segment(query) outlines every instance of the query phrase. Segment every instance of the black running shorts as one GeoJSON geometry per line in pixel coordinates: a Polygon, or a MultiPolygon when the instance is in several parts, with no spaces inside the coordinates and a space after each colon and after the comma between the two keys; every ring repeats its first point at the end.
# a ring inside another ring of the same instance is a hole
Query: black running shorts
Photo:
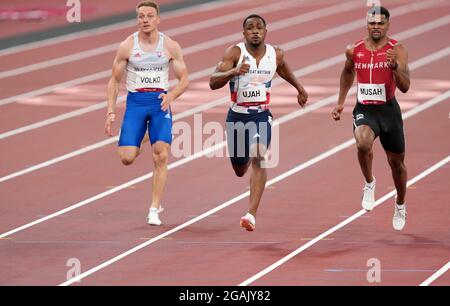
{"type": "Polygon", "coordinates": [[[353,112],[353,130],[362,125],[366,125],[370,127],[375,134],[375,137],[379,137],[382,145],[385,151],[388,151],[393,153],[400,154],[405,152],[405,143],[402,117],[399,105],[395,97],[385,104],[379,105],[365,105],[357,102],[353,112]]]}

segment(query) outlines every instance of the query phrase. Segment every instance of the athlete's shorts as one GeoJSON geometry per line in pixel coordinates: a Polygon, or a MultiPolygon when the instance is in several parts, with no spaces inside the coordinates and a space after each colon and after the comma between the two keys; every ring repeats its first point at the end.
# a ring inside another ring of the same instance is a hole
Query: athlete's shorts
{"type": "Polygon", "coordinates": [[[158,98],[162,92],[139,92],[135,93],[129,92],[127,98],[127,102],[126,109],[122,125],[118,146],[131,146],[140,147],[146,131],[147,129],[149,133],[150,143],[153,144],[160,141],[171,144],[172,140],[172,115],[170,109],[165,112],[161,109],[161,105],[162,99],[158,98]]]}
{"type": "Polygon", "coordinates": [[[388,151],[393,153],[400,154],[405,152],[405,143],[402,117],[400,107],[395,97],[385,104],[379,105],[364,105],[360,103],[357,103],[353,111],[353,131],[357,127],[363,125],[369,126],[375,134],[375,138],[379,136],[382,145],[385,151],[388,151]]]}
{"type": "Polygon", "coordinates": [[[272,116],[269,110],[247,114],[243,114],[235,112],[230,109],[226,119],[226,127],[228,151],[232,165],[244,165],[248,163],[250,159],[250,148],[254,143],[262,144],[267,148],[269,147],[271,140],[272,116]]]}

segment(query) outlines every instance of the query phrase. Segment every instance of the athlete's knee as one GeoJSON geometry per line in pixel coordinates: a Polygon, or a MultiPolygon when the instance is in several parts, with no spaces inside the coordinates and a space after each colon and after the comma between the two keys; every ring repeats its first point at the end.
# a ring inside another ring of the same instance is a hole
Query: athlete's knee
{"type": "Polygon", "coordinates": [[[369,154],[372,150],[372,143],[370,141],[360,140],[362,141],[357,141],[357,149],[359,153],[365,154],[369,154]]]}
{"type": "Polygon", "coordinates": [[[134,161],[136,157],[132,154],[122,153],[120,153],[120,158],[122,163],[126,166],[127,166],[131,165],[134,161]]]}
{"type": "Polygon", "coordinates": [[[404,163],[404,158],[401,156],[388,156],[388,162],[390,166],[393,171],[401,172],[406,170],[406,167],[404,163]]]}
{"type": "Polygon", "coordinates": [[[168,154],[167,150],[160,150],[153,152],[153,160],[155,165],[158,166],[163,166],[167,165],[168,161],[168,154]]]}

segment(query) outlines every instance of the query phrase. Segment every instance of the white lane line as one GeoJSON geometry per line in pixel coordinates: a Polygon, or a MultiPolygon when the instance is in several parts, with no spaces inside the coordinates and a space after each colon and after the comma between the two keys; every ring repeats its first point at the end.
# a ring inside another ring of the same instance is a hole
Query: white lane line
{"type": "MultiPolygon", "coordinates": [[[[268,267],[256,274],[240,284],[238,286],[246,286],[254,282],[269,273],[283,264],[301,253],[326,237],[340,229],[368,212],[364,210],[361,210],[352,216],[330,229],[315,238],[309,242],[303,245],[296,250],[287,255],[268,267]]],[[[408,181],[407,185],[409,186],[414,184],[436,171],[440,168],[446,165],[450,160],[450,155],[421,173],[412,179],[408,181]]],[[[396,195],[396,191],[392,191],[376,201],[376,207],[396,195]]]]}
{"type": "MultiPolygon", "coordinates": [[[[88,146],[83,148],[26,168],[7,175],[0,178],[0,183],[17,177],[46,167],[94,150],[118,141],[118,137],[116,136],[88,146]]],[[[295,71],[294,73],[298,78],[306,75],[332,66],[342,61],[344,56],[339,55],[295,71]]],[[[228,96],[196,107],[187,111],[175,115],[173,119],[176,121],[181,119],[206,110],[212,108],[219,106],[228,101],[228,96]]],[[[450,55],[450,46],[420,59],[410,64],[410,69],[413,70],[443,58],[450,55]]],[[[205,70],[198,73],[199,78],[204,72],[205,75],[211,72],[209,70],[205,70]]],[[[273,85],[275,86],[282,81],[279,79],[275,79],[273,85]]],[[[290,114],[290,116],[295,116],[298,111],[290,114]]],[[[417,33],[412,31],[411,35],[414,37],[417,33]]],[[[403,36],[403,39],[408,38],[400,33],[398,36],[403,36]]],[[[191,77],[198,77],[194,73],[191,77]]],[[[2,139],[2,134],[0,134],[0,139],[2,139]]],[[[80,113],[81,110],[75,111],[80,113]]],[[[423,25],[428,27],[428,24],[423,25]]]]}
{"type": "MultiPolygon", "coordinates": [[[[348,3],[341,4],[325,9],[321,9],[283,20],[273,23],[270,27],[274,31],[283,29],[287,27],[303,23],[324,17],[335,15],[338,8],[340,13],[350,10],[353,10],[359,8],[353,3],[348,3]]],[[[103,75],[109,76],[112,70],[107,70],[90,75],[74,80],[50,86],[37,90],[15,96],[8,97],[0,99],[0,106],[13,103],[20,99],[34,97],[36,92],[42,93],[42,92],[47,91],[51,92],[57,89],[61,89],[69,83],[72,86],[86,82],[86,80],[95,81],[93,80],[101,79],[103,75]]],[[[242,33],[235,33],[230,35],[224,36],[217,39],[211,40],[188,47],[183,47],[183,55],[185,56],[229,43],[236,41],[242,38],[242,33]]],[[[329,33],[326,38],[330,37],[329,31],[323,31],[329,33]]],[[[424,3],[428,5],[434,1],[424,3]]],[[[336,31],[335,36],[341,32],[336,31]]],[[[413,5],[407,5],[411,7],[416,7],[413,5]]],[[[313,35],[316,36],[320,33],[313,35]]]]}
{"type": "MultiPolygon", "coordinates": [[[[126,21],[93,29],[81,31],[56,37],[12,47],[0,50],[0,56],[5,56],[11,54],[30,50],[68,41],[71,40],[83,38],[96,35],[101,35],[106,33],[110,33],[114,31],[119,31],[131,27],[136,27],[136,20],[132,20],[126,21]]],[[[222,8],[229,5],[233,5],[237,3],[243,2],[243,0],[222,0],[185,8],[183,8],[166,13],[162,11],[161,16],[165,21],[169,18],[176,18],[187,14],[208,11],[222,8]]]]}
{"type": "MultiPolygon", "coordinates": [[[[132,254],[144,248],[153,243],[158,241],[199,221],[225,208],[234,204],[250,195],[248,191],[210,210],[199,216],[188,221],[145,242],[85,272],[59,285],[62,286],[67,286],[84,278],[132,254]]],[[[266,187],[273,185],[315,164],[349,147],[355,143],[354,139],[352,138],[329,150],[297,166],[270,180],[266,183],[266,187]]],[[[450,156],[446,156],[448,157],[408,182],[409,185],[413,184],[422,178],[446,164],[450,160],[450,156]]],[[[338,229],[337,226],[304,245],[310,246],[338,229]]],[[[339,224],[339,228],[344,226],[365,213],[365,210],[362,210],[355,215],[339,224]]],[[[396,194],[394,190],[377,201],[375,207],[396,194]]],[[[430,107],[438,103],[439,96],[429,101],[425,102],[430,107]]],[[[256,275],[257,278],[261,277],[265,271],[269,272],[276,267],[275,266],[269,271],[270,267],[256,275]]],[[[247,281],[254,279],[252,278],[241,284],[245,286],[247,281]]],[[[406,113],[406,118],[413,116],[406,113]]],[[[446,92],[448,97],[450,90],[446,92]]],[[[4,237],[3,234],[0,238],[4,237]]]]}
{"type": "MultiPolygon", "coordinates": [[[[290,0],[242,11],[234,12],[234,13],[182,26],[164,31],[165,34],[171,36],[176,35],[180,35],[200,30],[206,29],[213,26],[216,26],[233,21],[239,20],[252,13],[256,13],[263,14],[269,12],[275,12],[281,10],[285,10],[294,7],[299,6],[299,1],[294,1],[290,0]]],[[[107,53],[116,51],[119,44],[119,42],[114,43],[91,49],[48,60],[47,60],[13,69],[0,72],[0,79],[7,78],[47,68],[72,62],[107,53]]],[[[355,4],[353,3],[353,9],[355,4]]]]}
{"type": "Polygon", "coordinates": [[[428,286],[438,278],[448,271],[450,268],[450,261],[430,277],[422,283],[421,282],[420,286],[428,286]]]}

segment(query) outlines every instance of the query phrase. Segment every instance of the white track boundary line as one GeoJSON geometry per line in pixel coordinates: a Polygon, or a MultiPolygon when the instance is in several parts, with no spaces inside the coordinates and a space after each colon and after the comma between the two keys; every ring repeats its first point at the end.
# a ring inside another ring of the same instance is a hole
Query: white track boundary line
{"type": "MultiPolygon", "coordinates": [[[[249,196],[251,192],[247,191],[232,199],[174,228],[123,253],[87,271],[59,285],[62,286],[67,286],[74,283],[136,252],[159,240],[168,236],[221,210],[249,196]]],[[[266,187],[273,185],[321,161],[349,147],[355,143],[355,140],[352,138],[329,150],[297,166],[270,180],[266,183],[266,187]]],[[[444,100],[441,96],[445,96],[448,98],[450,94],[450,90],[444,94],[424,103],[428,105],[428,107],[422,109],[422,111],[433,106],[438,103],[444,100]]],[[[447,158],[408,182],[414,184],[423,173],[434,172],[430,170],[441,166],[450,161],[450,156],[447,156],[447,158]]],[[[394,190],[377,201],[375,207],[390,197],[396,194],[394,190]]],[[[342,223],[347,222],[343,226],[364,214],[364,209],[342,223]],[[351,221],[347,220],[352,219],[351,221]]],[[[405,115],[405,118],[408,118],[419,112],[412,112],[410,116],[408,111],[405,115]]],[[[306,244],[309,245],[317,239],[317,238],[306,244]]],[[[323,233],[320,237],[320,239],[324,238],[323,233]]],[[[4,238],[6,236],[1,235],[0,238],[4,238]]]]}
{"type": "MultiPolygon", "coordinates": [[[[299,248],[276,262],[270,266],[238,285],[240,286],[246,286],[250,284],[269,273],[283,264],[301,253],[326,237],[340,229],[368,212],[364,210],[360,210],[360,211],[356,213],[342,222],[318,236],[309,242],[303,245],[299,248]]],[[[448,156],[407,182],[407,186],[411,186],[450,162],[450,154],[448,156]]],[[[376,201],[375,207],[381,204],[397,194],[395,190],[385,195],[381,198],[376,201]]]]}
{"type": "Polygon", "coordinates": [[[450,268],[450,261],[440,269],[426,280],[422,283],[421,282],[420,286],[428,286],[438,278],[448,271],[450,268]]]}
{"type": "MultiPolygon", "coordinates": [[[[310,12],[291,18],[272,23],[270,27],[273,31],[280,30],[295,25],[301,24],[306,22],[336,14],[336,9],[340,9],[340,13],[351,10],[357,9],[354,4],[344,3],[325,9],[321,9],[310,12]]],[[[109,69],[97,73],[54,85],[13,96],[0,99],[0,106],[17,102],[17,100],[36,96],[36,93],[42,94],[46,92],[51,92],[59,89],[66,88],[68,83],[71,86],[97,80],[110,75],[111,70],[109,69]]],[[[185,56],[229,43],[236,41],[242,38],[242,33],[234,33],[217,39],[216,39],[183,48],[183,55],[185,56]]],[[[342,31],[346,29],[344,24],[337,29],[324,31],[323,32],[329,34],[323,39],[331,37],[332,34],[337,35],[342,31]]],[[[402,14],[406,14],[413,11],[407,11],[403,8],[407,6],[412,10],[418,7],[415,5],[405,5],[400,12],[402,14]]],[[[424,2],[423,6],[429,6],[435,1],[433,0],[429,2],[424,2]]],[[[321,32],[309,36],[317,37],[321,32]]],[[[357,28],[353,22],[353,29],[357,28]]]]}
{"type": "MultiPolygon", "coordinates": [[[[177,35],[177,36],[188,33],[206,29],[210,27],[219,25],[244,18],[251,13],[257,13],[262,14],[270,12],[274,12],[288,9],[294,7],[298,7],[301,3],[297,1],[288,0],[290,1],[283,1],[279,3],[271,4],[243,11],[239,11],[231,14],[225,15],[212,19],[205,20],[180,27],[169,29],[163,32],[168,36],[177,35]]],[[[68,63],[111,52],[115,52],[119,44],[119,42],[111,44],[105,45],[87,50],[44,61],[0,72],[0,79],[7,78],[51,67],[68,63]]],[[[347,8],[343,5],[336,6],[336,10],[345,9],[347,8]]],[[[355,2],[352,2],[352,9],[355,9],[355,2]]],[[[350,4],[346,4],[350,7],[350,4]]]]}
{"type": "MultiPolygon", "coordinates": [[[[136,26],[136,19],[122,22],[114,24],[68,34],[57,36],[59,37],[50,38],[34,42],[8,48],[0,50],[0,57],[15,53],[22,52],[55,44],[86,37],[108,33],[115,31],[119,31],[127,28],[136,26]]],[[[233,5],[237,3],[244,2],[243,0],[238,1],[236,0],[222,0],[184,8],[165,13],[163,11],[160,16],[165,19],[179,17],[186,14],[201,12],[218,9],[229,5],[233,5]]]]}
{"type": "MultiPolygon", "coordinates": [[[[80,149],[43,162],[1,177],[0,178],[0,183],[7,181],[20,176],[55,164],[82,154],[84,154],[102,147],[118,141],[118,137],[116,136],[99,142],[80,149]]],[[[294,74],[299,77],[309,74],[336,64],[343,60],[343,56],[339,55],[334,57],[295,71],[294,74]]],[[[446,48],[424,57],[410,64],[410,69],[413,70],[440,59],[449,55],[450,53],[450,47],[446,48]]],[[[227,102],[228,96],[194,108],[188,111],[175,115],[173,119],[176,121],[194,114],[217,106],[227,102]]],[[[282,82],[280,78],[274,80],[273,85],[275,86],[282,82]]],[[[286,116],[296,116],[297,111],[286,116]]],[[[406,35],[398,35],[404,37],[406,35]]]]}

